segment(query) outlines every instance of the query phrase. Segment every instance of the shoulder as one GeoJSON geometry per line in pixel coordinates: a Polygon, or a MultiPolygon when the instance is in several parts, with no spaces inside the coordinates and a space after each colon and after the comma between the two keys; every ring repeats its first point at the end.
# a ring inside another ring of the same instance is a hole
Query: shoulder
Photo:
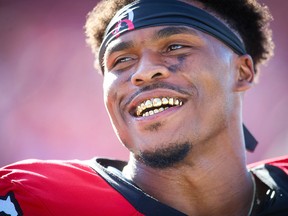
{"type": "Polygon", "coordinates": [[[76,182],[80,183],[84,181],[89,181],[90,178],[99,178],[99,175],[92,170],[89,166],[85,164],[85,161],[71,160],[72,161],[49,160],[26,160],[22,161],[8,165],[0,169],[0,173],[1,179],[0,185],[2,188],[5,184],[15,187],[15,186],[31,190],[37,187],[41,188],[46,187],[60,187],[67,186],[75,184],[76,182]]]}
{"type": "Polygon", "coordinates": [[[120,205],[119,211],[129,209],[129,203],[116,191],[96,172],[89,165],[89,161],[69,160],[71,161],[49,160],[44,161],[40,160],[25,160],[4,167],[0,169],[0,202],[5,202],[7,205],[12,203],[15,207],[15,211],[23,212],[27,215],[42,215],[96,215],[105,211],[109,216],[109,209],[115,205],[120,205]],[[114,201],[112,206],[111,199],[114,201]]]}
{"type": "Polygon", "coordinates": [[[248,166],[251,171],[262,184],[266,185],[265,199],[263,198],[259,215],[277,215],[281,216],[287,215],[288,209],[287,205],[288,201],[288,156],[283,156],[281,157],[275,158],[255,163],[248,166]]]}
{"type": "Polygon", "coordinates": [[[288,195],[288,156],[284,156],[276,158],[275,158],[262,161],[249,165],[248,168],[264,183],[270,188],[274,190],[283,192],[287,197],[288,195]]]}
{"type": "Polygon", "coordinates": [[[10,164],[1,168],[0,170],[1,176],[2,178],[19,177],[23,176],[30,177],[41,177],[47,176],[52,177],[56,175],[57,175],[57,171],[61,171],[65,173],[68,171],[74,170],[83,171],[81,172],[92,170],[87,166],[85,161],[73,160],[66,160],[68,161],[60,160],[41,160],[31,159],[29,160],[25,160],[10,164]]]}
{"type": "Polygon", "coordinates": [[[288,176],[288,155],[285,155],[280,157],[264,160],[259,162],[253,163],[248,165],[248,168],[252,169],[261,166],[268,165],[272,166],[277,167],[287,174],[288,176]]]}

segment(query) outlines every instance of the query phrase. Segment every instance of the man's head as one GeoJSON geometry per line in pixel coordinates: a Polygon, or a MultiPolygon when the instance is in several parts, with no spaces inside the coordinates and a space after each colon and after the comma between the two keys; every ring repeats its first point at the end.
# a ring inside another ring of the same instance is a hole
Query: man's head
{"type": "MultiPolygon", "coordinates": [[[[252,57],[255,67],[255,68],[273,55],[273,51],[274,45],[272,41],[272,33],[269,26],[272,17],[267,7],[262,5],[255,0],[216,0],[218,1],[210,0],[185,0],[185,2],[190,2],[213,14],[222,20],[238,34],[243,41],[248,54],[252,57]]],[[[87,41],[98,59],[98,54],[99,48],[102,42],[105,30],[116,12],[126,5],[136,0],[103,0],[89,13],[86,24],[86,31],[87,41]]],[[[96,65],[96,67],[100,67],[96,65]]]]}
{"type": "MultiPolygon", "coordinates": [[[[119,29],[116,21],[103,39],[103,32],[114,14],[128,2],[104,1],[90,15],[86,26],[92,47],[97,50],[103,40],[100,52],[100,60],[103,64],[104,76],[104,95],[105,103],[115,130],[119,138],[137,159],[152,167],[169,167],[184,159],[192,149],[199,151],[207,148],[221,148],[231,149],[230,145],[239,144],[235,148],[241,149],[241,134],[242,124],[241,113],[242,93],[251,87],[254,77],[254,68],[252,59],[246,52],[253,52],[252,58],[258,63],[272,53],[269,35],[263,26],[259,29],[260,21],[264,26],[264,16],[267,20],[267,13],[264,9],[260,12],[259,5],[240,1],[224,1],[223,6],[227,7],[226,3],[233,2],[231,11],[222,9],[218,4],[202,3],[198,0],[183,6],[192,9],[192,4],[198,7],[206,9],[226,21],[222,26],[216,18],[212,18],[195,9],[195,13],[199,13],[200,22],[197,17],[189,16],[185,9],[178,8],[181,18],[188,16],[192,19],[194,27],[186,23],[181,19],[177,25],[171,23],[171,17],[161,25],[153,25],[160,20],[154,17],[151,25],[147,26],[140,24],[138,29],[133,29],[132,24],[125,21],[126,26],[130,31],[118,34],[119,29]],[[245,19],[244,25],[238,20],[240,12],[245,19]],[[245,33],[244,28],[252,28],[253,32],[245,33]],[[258,17],[257,21],[250,21],[251,17],[258,17]],[[250,35],[254,35],[256,41],[251,40],[250,35]],[[231,29],[225,30],[227,24],[231,29]],[[226,31],[229,37],[225,37],[226,31]],[[245,41],[243,46],[241,40],[245,41]],[[238,16],[233,15],[237,12],[238,16]]],[[[117,20],[124,21],[126,16],[132,16],[130,10],[134,10],[134,5],[125,11],[124,18],[118,15],[117,20]]],[[[160,0],[156,1],[144,0],[163,4],[163,11],[169,11],[166,1],[160,0]]],[[[146,13],[143,16],[146,22],[153,14],[146,13]]],[[[172,7],[182,3],[175,0],[171,0],[172,7]]],[[[142,5],[138,3],[135,7],[141,10],[142,5]]],[[[159,9],[157,13],[163,13],[159,9]]]]}

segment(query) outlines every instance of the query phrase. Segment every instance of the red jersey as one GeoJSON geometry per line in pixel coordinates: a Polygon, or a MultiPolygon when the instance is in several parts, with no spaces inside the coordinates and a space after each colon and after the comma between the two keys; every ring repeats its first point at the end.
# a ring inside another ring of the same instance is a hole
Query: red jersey
{"type": "MultiPolygon", "coordinates": [[[[50,161],[28,160],[13,164],[0,169],[0,215],[25,216],[52,216],[108,215],[131,215],[135,216],[146,215],[186,215],[158,201],[145,193],[139,188],[131,182],[122,176],[121,171],[126,163],[121,161],[116,161],[105,159],[94,159],[87,161],[50,161]]],[[[250,167],[254,175],[261,179],[266,184],[275,192],[274,200],[267,200],[273,203],[259,215],[288,215],[288,179],[287,175],[288,171],[288,158],[280,158],[280,159],[269,161],[250,167]]]]}
{"type": "MultiPolygon", "coordinates": [[[[14,164],[6,167],[0,171],[1,180],[0,181],[0,197],[2,194],[2,200],[9,199],[15,204],[15,208],[12,212],[18,211],[18,215],[39,216],[53,216],[57,215],[61,216],[84,215],[90,216],[101,215],[142,215],[125,199],[116,191],[97,173],[84,162],[76,161],[42,161],[28,160],[23,162],[14,164]]],[[[0,211],[2,210],[0,206],[0,211]]]]}

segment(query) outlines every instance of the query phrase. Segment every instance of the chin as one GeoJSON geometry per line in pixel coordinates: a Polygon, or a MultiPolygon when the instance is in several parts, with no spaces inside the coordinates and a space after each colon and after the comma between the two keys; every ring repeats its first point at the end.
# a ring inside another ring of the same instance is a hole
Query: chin
{"type": "Polygon", "coordinates": [[[184,160],[192,148],[192,143],[188,142],[185,142],[181,143],[170,143],[167,147],[157,148],[153,150],[144,150],[140,152],[140,153],[136,155],[136,159],[143,163],[147,166],[160,169],[170,168],[176,165],[180,162],[184,160]]]}

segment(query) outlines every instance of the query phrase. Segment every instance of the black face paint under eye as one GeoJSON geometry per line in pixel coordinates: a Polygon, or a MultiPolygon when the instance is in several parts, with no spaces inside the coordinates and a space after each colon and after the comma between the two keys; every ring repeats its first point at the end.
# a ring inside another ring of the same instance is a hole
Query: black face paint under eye
{"type": "Polygon", "coordinates": [[[179,56],[177,57],[178,63],[171,65],[167,67],[169,71],[173,73],[177,73],[178,71],[182,71],[182,69],[186,59],[186,56],[184,55],[179,56]]]}
{"type": "Polygon", "coordinates": [[[168,70],[173,73],[176,73],[178,70],[179,72],[179,70],[181,67],[182,66],[178,63],[173,65],[168,66],[168,70]]]}
{"type": "Polygon", "coordinates": [[[177,61],[178,59],[178,62],[182,64],[182,62],[183,64],[186,58],[186,56],[184,55],[180,55],[182,56],[178,56],[177,61]]]}

